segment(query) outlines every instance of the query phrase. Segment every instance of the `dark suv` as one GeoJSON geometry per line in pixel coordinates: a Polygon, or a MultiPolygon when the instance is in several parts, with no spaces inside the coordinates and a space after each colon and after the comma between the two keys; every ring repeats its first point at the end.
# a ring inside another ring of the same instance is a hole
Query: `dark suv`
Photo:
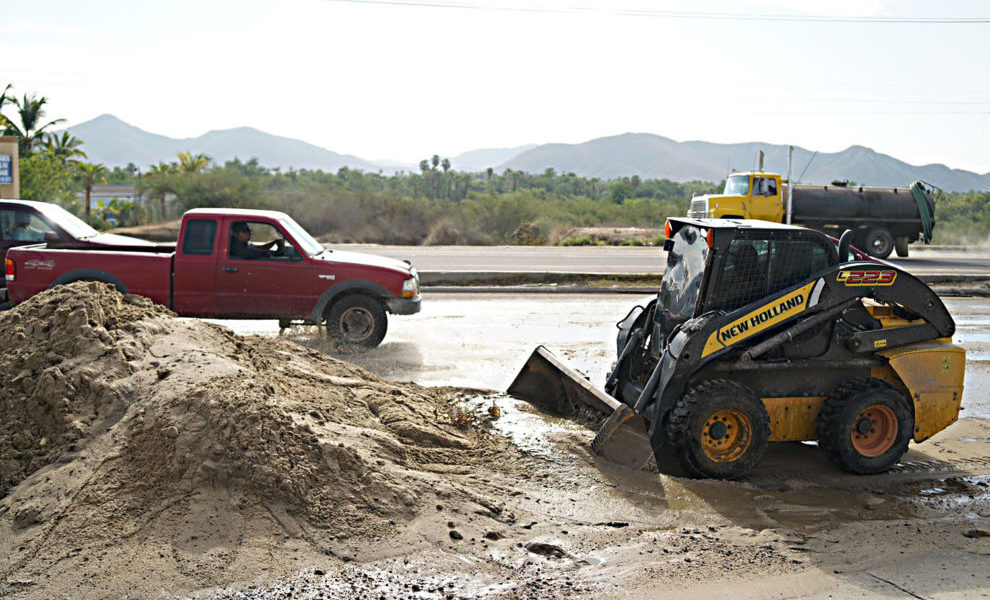
{"type": "MultiPolygon", "coordinates": [[[[8,249],[17,246],[46,242],[66,247],[123,246],[149,246],[153,243],[136,238],[99,232],[58,205],[42,202],[10,199],[0,201],[0,261],[4,261],[8,249]]],[[[0,282],[0,302],[6,301],[6,279],[0,282]]]]}

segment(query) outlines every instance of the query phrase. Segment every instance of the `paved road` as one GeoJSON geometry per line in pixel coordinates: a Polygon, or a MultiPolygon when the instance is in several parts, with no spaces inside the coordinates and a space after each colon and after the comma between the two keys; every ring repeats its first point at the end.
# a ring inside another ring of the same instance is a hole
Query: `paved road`
{"type": "MultiPolygon", "coordinates": [[[[662,249],[655,247],[574,247],[472,246],[396,246],[353,244],[332,247],[388,256],[411,261],[420,271],[479,272],[541,272],[662,274],[666,258],[662,249]]],[[[918,276],[944,275],[990,276],[990,249],[958,250],[940,248],[935,250],[912,245],[910,258],[891,258],[889,261],[918,276]]]]}

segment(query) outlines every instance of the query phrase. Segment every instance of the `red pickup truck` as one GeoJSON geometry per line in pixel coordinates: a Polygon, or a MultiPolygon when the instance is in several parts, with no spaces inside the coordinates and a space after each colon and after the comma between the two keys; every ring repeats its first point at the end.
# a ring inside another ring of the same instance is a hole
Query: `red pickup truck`
{"type": "Polygon", "coordinates": [[[387,330],[387,313],[407,315],[420,311],[419,275],[407,261],[326,249],[289,216],[281,212],[237,209],[194,209],[184,214],[176,246],[119,249],[63,249],[41,244],[10,249],[5,260],[5,276],[10,300],[16,304],[50,287],[81,280],[113,283],[120,292],[146,296],[183,316],[241,319],[278,319],[283,327],[293,324],[324,325],[330,338],[341,345],[371,348],[380,344],[387,330]]]}

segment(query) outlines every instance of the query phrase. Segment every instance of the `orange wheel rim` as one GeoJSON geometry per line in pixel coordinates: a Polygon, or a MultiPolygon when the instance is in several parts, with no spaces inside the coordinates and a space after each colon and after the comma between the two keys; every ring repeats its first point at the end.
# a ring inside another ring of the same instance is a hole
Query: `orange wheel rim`
{"type": "Polygon", "coordinates": [[[750,420],[746,414],[736,410],[728,409],[715,412],[708,419],[701,430],[701,447],[706,457],[715,462],[732,462],[738,460],[746,451],[750,445],[752,437],[752,428],[750,420]]]}
{"type": "Polygon", "coordinates": [[[891,408],[880,404],[867,407],[856,416],[852,424],[851,439],[854,449],[863,456],[872,457],[881,455],[892,447],[898,434],[898,424],[896,416],[891,408]]]}

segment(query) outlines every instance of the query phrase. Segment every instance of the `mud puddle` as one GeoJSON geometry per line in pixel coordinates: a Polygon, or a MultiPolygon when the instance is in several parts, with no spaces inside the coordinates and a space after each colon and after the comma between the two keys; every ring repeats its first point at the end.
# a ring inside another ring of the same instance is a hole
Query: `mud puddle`
{"type": "Polygon", "coordinates": [[[491,431],[507,439],[520,449],[532,455],[547,458],[558,455],[560,451],[554,448],[553,439],[565,436],[586,436],[588,430],[570,421],[542,413],[526,402],[503,394],[463,394],[458,397],[459,404],[469,411],[477,418],[493,417],[489,424],[491,431]]]}

